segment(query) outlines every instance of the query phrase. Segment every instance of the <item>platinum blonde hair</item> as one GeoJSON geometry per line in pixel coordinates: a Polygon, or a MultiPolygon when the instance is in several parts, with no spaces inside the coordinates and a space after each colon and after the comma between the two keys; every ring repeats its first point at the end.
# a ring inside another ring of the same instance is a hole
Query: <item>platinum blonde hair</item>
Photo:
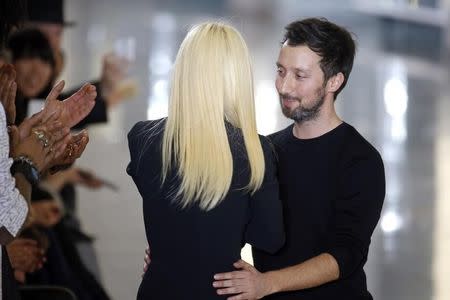
{"type": "Polygon", "coordinates": [[[181,182],[177,195],[183,208],[197,202],[202,209],[209,210],[217,206],[229,192],[233,174],[233,161],[225,124],[225,119],[235,127],[241,129],[246,148],[251,176],[247,188],[253,194],[263,183],[265,167],[263,152],[256,127],[251,59],[245,41],[236,29],[223,23],[214,22],[196,25],[188,33],[181,45],[175,61],[169,101],[169,112],[164,131],[162,146],[162,183],[166,179],[170,170],[176,166],[181,182]]]}

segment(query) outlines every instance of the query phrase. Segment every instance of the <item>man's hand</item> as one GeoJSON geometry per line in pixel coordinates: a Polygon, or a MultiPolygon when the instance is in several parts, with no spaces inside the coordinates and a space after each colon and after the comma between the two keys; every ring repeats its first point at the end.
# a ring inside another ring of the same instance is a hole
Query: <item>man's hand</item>
{"type": "Polygon", "coordinates": [[[107,53],[103,58],[102,72],[101,77],[100,86],[103,97],[108,97],[111,93],[124,78],[127,72],[129,64],[128,60],[117,55],[113,53],[107,53]]]}
{"type": "Polygon", "coordinates": [[[84,151],[89,141],[88,131],[84,130],[79,133],[74,135],[70,134],[64,151],[60,155],[56,156],[54,160],[51,162],[50,169],[50,173],[53,174],[60,170],[66,169],[72,165],[75,161],[75,160],[79,158],[84,151]]]}
{"type": "MultiPolygon", "coordinates": [[[[60,110],[56,110],[50,114],[42,110],[39,112],[26,119],[18,126],[19,134],[19,141],[21,141],[27,137],[32,133],[32,129],[37,127],[42,124],[53,123],[57,121],[60,117],[61,112],[60,110]]],[[[66,135],[69,133],[69,128],[64,129],[66,135]]]]}
{"type": "Polygon", "coordinates": [[[125,100],[133,97],[137,95],[138,91],[138,85],[136,81],[132,79],[126,79],[128,80],[123,80],[112,88],[108,94],[103,97],[108,107],[111,108],[115,106],[125,100]]]}
{"type": "Polygon", "coordinates": [[[35,240],[22,238],[18,238],[13,241],[8,245],[6,246],[11,263],[13,269],[19,270],[25,272],[30,273],[42,268],[43,264],[45,261],[44,254],[44,250],[40,248],[35,240]]]}
{"type": "Polygon", "coordinates": [[[42,226],[48,228],[52,227],[60,221],[62,217],[62,211],[61,207],[57,203],[57,202],[51,199],[47,199],[49,200],[44,200],[31,203],[34,220],[34,223],[42,226]]]}
{"type": "Polygon", "coordinates": [[[223,295],[236,294],[226,299],[230,300],[259,299],[270,294],[271,294],[270,282],[265,273],[261,273],[251,265],[242,260],[240,260],[232,265],[236,268],[241,270],[231,272],[218,274],[214,275],[214,280],[213,285],[217,290],[217,294],[223,295]]]}
{"type": "Polygon", "coordinates": [[[59,101],[57,98],[62,91],[65,85],[64,81],[61,81],[55,85],[47,97],[45,103],[44,108],[45,114],[52,114],[55,110],[60,110],[61,114],[58,120],[65,126],[70,128],[76,125],[88,115],[94,107],[97,94],[95,86],[88,83],[84,84],[78,91],[68,98],[63,101],[59,101]]]}
{"type": "MultiPolygon", "coordinates": [[[[39,171],[45,171],[51,164],[54,158],[62,155],[69,139],[69,130],[67,127],[63,127],[61,123],[51,118],[57,118],[57,115],[53,115],[46,123],[42,123],[35,127],[31,128],[30,124],[34,124],[34,121],[19,127],[13,126],[10,127],[10,153],[13,158],[15,158],[21,155],[25,155],[33,161],[39,171]]],[[[39,120],[39,116],[34,118],[38,120],[37,124],[39,120]]]]}

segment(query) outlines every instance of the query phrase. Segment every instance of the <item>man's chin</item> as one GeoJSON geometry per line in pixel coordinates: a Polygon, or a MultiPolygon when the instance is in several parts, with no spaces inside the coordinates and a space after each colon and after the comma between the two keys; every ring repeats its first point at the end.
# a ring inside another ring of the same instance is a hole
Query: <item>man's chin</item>
{"type": "Polygon", "coordinates": [[[284,107],[283,106],[282,111],[283,115],[287,118],[295,120],[294,119],[294,111],[290,109],[288,109],[284,107]]]}

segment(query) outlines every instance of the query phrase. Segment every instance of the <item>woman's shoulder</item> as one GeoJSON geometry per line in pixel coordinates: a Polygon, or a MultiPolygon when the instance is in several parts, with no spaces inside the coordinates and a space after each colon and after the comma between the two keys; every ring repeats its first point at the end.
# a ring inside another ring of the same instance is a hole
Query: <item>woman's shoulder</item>
{"type": "Polygon", "coordinates": [[[157,134],[163,130],[166,119],[167,118],[161,118],[163,119],[152,120],[140,121],[135,124],[131,129],[128,134],[128,139],[131,140],[138,138],[142,136],[146,136],[150,134],[157,134]]]}
{"type": "Polygon", "coordinates": [[[136,153],[140,153],[151,148],[151,145],[156,145],[158,141],[162,139],[164,128],[166,118],[162,118],[164,119],[141,121],[136,123],[131,129],[128,134],[128,144],[131,154],[136,153]]]}

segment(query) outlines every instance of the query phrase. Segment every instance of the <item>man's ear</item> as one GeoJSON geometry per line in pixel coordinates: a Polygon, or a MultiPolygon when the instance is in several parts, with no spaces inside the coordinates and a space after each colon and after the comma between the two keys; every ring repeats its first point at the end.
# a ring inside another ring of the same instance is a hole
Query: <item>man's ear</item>
{"type": "Polygon", "coordinates": [[[328,81],[326,87],[326,91],[328,92],[335,93],[341,87],[343,83],[345,78],[342,72],[339,72],[339,73],[331,77],[328,81]]]}

